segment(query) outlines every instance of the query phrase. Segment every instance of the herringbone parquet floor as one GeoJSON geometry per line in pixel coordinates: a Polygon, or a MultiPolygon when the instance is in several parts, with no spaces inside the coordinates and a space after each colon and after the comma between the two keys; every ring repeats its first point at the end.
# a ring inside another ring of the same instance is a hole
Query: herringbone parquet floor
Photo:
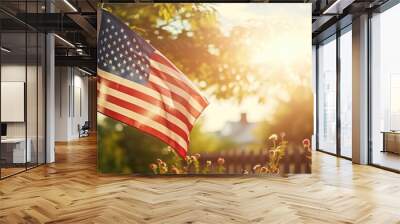
{"type": "Polygon", "coordinates": [[[91,137],[77,142],[57,146],[57,163],[40,167],[7,179],[0,181],[0,223],[172,223],[315,223],[400,223],[400,175],[367,166],[352,165],[349,161],[337,158],[321,153],[313,152],[313,175],[295,175],[287,177],[202,178],[196,177],[174,178],[170,177],[160,178],[152,178],[125,176],[103,176],[96,173],[96,158],[95,139],[91,137]]]}

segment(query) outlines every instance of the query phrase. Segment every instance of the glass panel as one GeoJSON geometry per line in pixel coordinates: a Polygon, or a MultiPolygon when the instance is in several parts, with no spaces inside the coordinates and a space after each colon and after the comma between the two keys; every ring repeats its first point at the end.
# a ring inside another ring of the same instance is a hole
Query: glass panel
{"type": "Polygon", "coordinates": [[[400,21],[400,5],[396,5],[390,9],[380,14],[375,15],[372,19],[372,74],[372,78],[371,82],[372,88],[372,110],[371,114],[372,126],[372,163],[393,169],[400,170],[400,107],[399,103],[400,85],[400,66],[398,54],[400,51],[400,46],[398,42],[400,38],[400,34],[395,27],[398,27],[398,21],[400,21]]]}
{"type": "MultiPolygon", "coordinates": [[[[0,12],[0,19],[7,19],[8,23],[0,23],[1,38],[1,56],[0,60],[1,70],[1,91],[2,95],[1,100],[2,141],[0,149],[0,177],[3,178],[10,175],[45,162],[45,107],[45,83],[44,69],[45,61],[45,36],[21,22],[0,12]]],[[[25,12],[32,13],[44,12],[45,8],[45,0],[39,1],[1,1],[0,6],[7,11],[20,18],[24,18],[25,12]]]]}
{"type": "Polygon", "coordinates": [[[341,155],[347,157],[352,158],[352,34],[351,30],[341,35],[340,40],[340,98],[340,109],[341,131],[341,137],[340,135],[341,143],[341,155]]]}
{"type": "Polygon", "coordinates": [[[1,43],[3,48],[8,50],[1,50],[1,119],[3,127],[2,139],[1,141],[2,177],[8,176],[25,170],[26,161],[31,162],[31,150],[26,151],[26,131],[25,106],[26,76],[27,72],[26,61],[26,32],[21,32],[19,33],[1,33],[1,43]]]}
{"type": "Polygon", "coordinates": [[[325,151],[332,153],[336,153],[336,41],[334,36],[332,40],[326,43],[319,46],[318,51],[318,108],[319,119],[318,126],[318,135],[319,149],[325,151]]]}
{"type": "Polygon", "coordinates": [[[27,35],[28,50],[27,75],[27,93],[26,97],[27,109],[27,141],[28,145],[27,149],[31,151],[30,156],[31,157],[28,161],[28,168],[33,167],[37,165],[38,155],[37,133],[38,131],[38,121],[37,117],[38,113],[37,100],[38,96],[37,92],[38,88],[37,86],[38,82],[38,69],[37,65],[38,61],[38,48],[37,50],[38,42],[38,37],[36,32],[28,32],[27,35]]]}
{"type": "MultiPolygon", "coordinates": [[[[28,151],[30,146],[31,154],[31,160],[28,164],[28,168],[37,166],[38,162],[38,71],[39,73],[38,66],[39,61],[38,52],[39,38],[38,33],[34,30],[28,30],[27,37],[27,51],[28,55],[27,68],[27,109],[27,135],[28,151]]],[[[31,13],[39,13],[39,5],[37,1],[27,2],[26,12],[31,13]]],[[[39,18],[35,15],[31,20],[38,20],[31,22],[37,23],[39,18]]]]}
{"type": "Polygon", "coordinates": [[[45,64],[45,56],[46,58],[45,49],[45,35],[40,33],[38,37],[39,37],[38,48],[38,80],[37,78],[38,84],[38,106],[37,104],[38,110],[38,144],[37,142],[38,148],[38,164],[42,164],[45,163],[45,68],[44,70],[45,64]]]}

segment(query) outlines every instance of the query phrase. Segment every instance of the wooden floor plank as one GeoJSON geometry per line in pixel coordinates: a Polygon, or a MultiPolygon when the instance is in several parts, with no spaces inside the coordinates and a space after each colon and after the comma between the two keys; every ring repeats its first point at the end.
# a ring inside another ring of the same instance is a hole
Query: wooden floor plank
{"type": "Polygon", "coordinates": [[[174,177],[153,178],[111,175],[101,175],[96,172],[96,140],[94,136],[66,144],[56,144],[56,163],[40,167],[0,181],[0,223],[400,223],[400,175],[368,166],[353,165],[351,162],[318,152],[313,153],[313,173],[309,175],[295,175],[287,177],[242,177],[238,178],[174,177]]]}

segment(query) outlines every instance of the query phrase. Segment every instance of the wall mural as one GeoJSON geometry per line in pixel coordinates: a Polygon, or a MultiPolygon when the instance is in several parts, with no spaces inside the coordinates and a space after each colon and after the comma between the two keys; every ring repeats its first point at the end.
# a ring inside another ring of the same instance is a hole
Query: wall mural
{"type": "Polygon", "coordinates": [[[103,4],[99,10],[98,27],[98,171],[104,173],[168,175],[177,174],[205,174],[281,175],[287,173],[311,173],[311,138],[313,130],[313,101],[311,71],[311,4],[284,4],[174,3],[151,3],[146,4],[103,4]]]}

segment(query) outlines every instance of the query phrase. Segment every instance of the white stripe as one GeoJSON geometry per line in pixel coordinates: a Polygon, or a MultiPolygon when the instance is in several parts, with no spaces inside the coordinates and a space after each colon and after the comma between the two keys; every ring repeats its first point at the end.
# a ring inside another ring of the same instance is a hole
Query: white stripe
{"type": "Polygon", "coordinates": [[[185,140],[180,136],[171,130],[160,124],[142,115],[107,101],[103,98],[98,98],[98,105],[99,105],[109,110],[116,112],[120,114],[136,121],[141,124],[151,127],[172,139],[185,149],[187,149],[187,144],[185,140]]]}
{"type": "MultiPolygon", "coordinates": [[[[166,73],[179,80],[183,81],[187,85],[192,88],[195,92],[200,93],[199,89],[188,79],[186,75],[184,75],[177,67],[176,69],[178,70],[173,69],[168,66],[161,63],[150,58],[150,62],[152,67],[156,68],[158,70],[166,73]]],[[[165,60],[170,61],[167,59],[163,56],[159,54],[159,56],[164,58],[165,60]]],[[[203,98],[200,94],[198,95],[203,98]]]]}
{"type": "Polygon", "coordinates": [[[140,84],[134,82],[128,81],[125,79],[115,75],[113,75],[98,68],[97,71],[98,75],[116,83],[118,83],[132,89],[134,89],[152,97],[162,102],[167,105],[171,108],[173,108],[181,112],[188,120],[193,125],[196,119],[197,118],[193,117],[190,113],[183,105],[176,101],[174,101],[168,96],[162,95],[158,92],[152,89],[140,84]]]}
{"type": "Polygon", "coordinates": [[[187,126],[179,119],[173,115],[164,110],[160,107],[156,106],[138,98],[110,88],[105,85],[102,85],[99,90],[101,93],[109,95],[130,103],[140,107],[154,114],[156,114],[162,117],[171,123],[176,125],[180,128],[188,135],[189,135],[189,131],[187,126]]]}
{"type": "Polygon", "coordinates": [[[174,93],[184,98],[197,112],[201,112],[203,108],[195,98],[194,98],[188,93],[182,89],[167,81],[160,78],[155,74],[152,74],[152,72],[149,78],[149,81],[154,83],[162,87],[170,90],[174,93]]]}

